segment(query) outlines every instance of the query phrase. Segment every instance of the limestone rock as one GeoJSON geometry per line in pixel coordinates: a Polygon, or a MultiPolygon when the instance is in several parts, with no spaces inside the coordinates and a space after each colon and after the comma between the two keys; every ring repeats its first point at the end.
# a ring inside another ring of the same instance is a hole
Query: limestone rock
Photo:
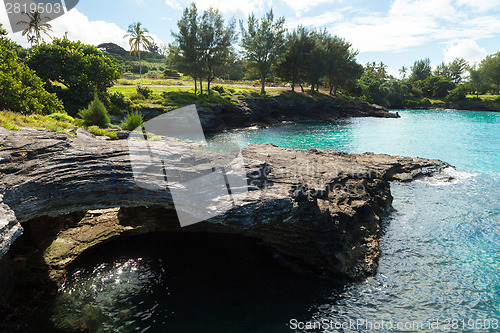
{"type": "MultiPolygon", "coordinates": [[[[92,138],[57,134],[39,130],[9,131],[0,127],[0,193],[3,197],[0,207],[0,253],[4,254],[21,229],[19,223],[37,223],[38,219],[57,222],[57,216],[79,212],[74,223],[65,223],[55,237],[43,241],[46,263],[60,275],[64,273],[64,268],[85,249],[102,241],[129,234],[158,231],[229,233],[261,239],[273,247],[291,262],[307,270],[353,279],[362,278],[375,272],[380,251],[379,242],[382,221],[392,201],[389,184],[391,180],[408,180],[433,174],[449,166],[442,161],[374,154],[353,154],[317,149],[301,150],[280,148],[272,145],[252,145],[242,150],[250,190],[247,198],[240,204],[221,215],[183,229],[178,224],[170,191],[149,189],[137,186],[133,177],[126,141],[103,141],[92,138]]],[[[207,165],[202,164],[192,165],[187,163],[177,166],[185,173],[206,172],[207,165]]],[[[173,155],[177,148],[170,145],[168,152],[173,155]]]]}

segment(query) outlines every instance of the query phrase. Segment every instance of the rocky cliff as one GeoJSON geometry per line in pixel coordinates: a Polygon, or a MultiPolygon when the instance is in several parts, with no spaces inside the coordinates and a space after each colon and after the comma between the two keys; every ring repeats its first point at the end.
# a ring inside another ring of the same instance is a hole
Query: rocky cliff
{"type": "MultiPolygon", "coordinates": [[[[79,131],[78,137],[37,130],[11,131],[0,129],[0,249],[5,256],[2,260],[13,260],[7,252],[12,242],[20,233],[22,225],[29,226],[25,235],[35,242],[52,279],[62,282],[66,266],[86,249],[107,240],[122,236],[157,231],[226,233],[258,238],[271,246],[291,265],[301,269],[355,280],[374,273],[377,267],[382,220],[392,201],[389,184],[391,180],[407,181],[436,173],[449,166],[442,161],[364,153],[358,155],[332,151],[311,149],[305,150],[286,149],[270,145],[252,145],[242,150],[249,186],[249,194],[245,200],[225,213],[198,224],[181,228],[178,223],[170,190],[148,189],[137,186],[133,178],[126,141],[103,141],[79,131]]],[[[204,172],[205,164],[187,167],[186,172],[204,172]]]]}

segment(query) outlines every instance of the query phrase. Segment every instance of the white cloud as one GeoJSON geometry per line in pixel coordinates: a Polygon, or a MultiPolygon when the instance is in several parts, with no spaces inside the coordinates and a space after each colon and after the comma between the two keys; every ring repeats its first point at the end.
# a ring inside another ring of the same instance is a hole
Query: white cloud
{"type": "MultiPolygon", "coordinates": [[[[464,0],[394,0],[388,12],[368,12],[368,10],[362,10],[346,12],[341,15],[337,12],[325,13],[315,16],[304,17],[296,21],[308,26],[316,27],[328,24],[327,28],[333,33],[347,39],[361,52],[399,52],[432,42],[453,43],[463,40],[476,40],[496,36],[496,32],[500,31],[500,16],[494,14],[492,10],[486,14],[479,14],[470,8],[475,2],[464,0]]],[[[490,8],[500,0],[487,0],[482,8],[490,8]]],[[[498,12],[498,7],[493,8],[498,12]]]]}
{"type": "Polygon", "coordinates": [[[417,46],[428,41],[429,39],[428,35],[435,29],[436,25],[432,19],[428,18],[400,17],[393,16],[388,17],[361,17],[334,25],[330,30],[335,32],[338,35],[347,39],[357,49],[361,52],[386,51],[398,52],[411,47],[417,46]]]}
{"type": "Polygon", "coordinates": [[[448,63],[452,61],[456,58],[464,58],[472,64],[476,62],[479,62],[486,57],[487,51],[483,48],[479,46],[475,40],[463,40],[458,42],[449,44],[447,50],[444,50],[444,54],[445,62],[448,63]]]}
{"type": "Polygon", "coordinates": [[[181,6],[180,1],[172,0],[165,0],[165,4],[170,7],[174,9],[182,10],[183,8],[183,6],[181,6]]]}
{"type": "Polygon", "coordinates": [[[454,19],[457,17],[457,13],[450,0],[395,0],[392,4],[389,14],[391,16],[401,16],[424,17],[436,17],[442,19],[454,19]]]}
{"type": "MultiPolygon", "coordinates": [[[[222,13],[233,13],[240,12],[244,14],[244,15],[248,15],[253,12],[253,13],[262,11],[265,6],[266,2],[263,0],[251,0],[238,2],[233,0],[165,0],[165,4],[170,7],[174,9],[181,10],[187,7],[194,1],[196,5],[199,10],[205,10],[209,8],[215,8],[219,9],[222,13]]],[[[270,5],[268,0],[267,5],[270,5]]]]}
{"type": "MultiPolygon", "coordinates": [[[[128,50],[129,48],[128,41],[123,38],[127,32],[114,23],[102,21],[90,21],[87,16],[75,9],[73,9],[66,14],[50,22],[52,29],[50,36],[60,38],[64,37],[66,31],[69,40],[78,40],[88,44],[98,45],[102,43],[111,42],[118,44],[128,50]]],[[[3,25],[8,29],[10,38],[21,45],[25,46],[29,46],[25,37],[20,32],[13,35],[8,23],[3,25]]],[[[9,22],[5,12],[0,11],[0,23],[9,22]]],[[[163,42],[156,35],[150,34],[154,41],[158,44],[163,42]]],[[[43,36],[46,41],[49,37],[43,36]]]]}
{"type": "Polygon", "coordinates": [[[319,5],[324,4],[338,2],[343,2],[340,0],[317,0],[313,1],[295,0],[282,0],[282,1],[296,11],[297,16],[299,16],[304,12],[306,12],[319,5]]]}
{"type": "Polygon", "coordinates": [[[303,17],[298,19],[292,20],[286,20],[286,25],[289,29],[293,29],[300,25],[314,27],[318,28],[332,23],[341,21],[344,17],[343,12],[350,10],[352,8],[348,7],[337,11],[329,11],[314,17],[303,17]]]}
{"type": "Polygon", "coordinates": [[[499,6],[500,8],[500,0],[456,0],[457,5],[461,6],[465,6],[479,12],[485,12],[492,9],[498,9],[499,6]]]}

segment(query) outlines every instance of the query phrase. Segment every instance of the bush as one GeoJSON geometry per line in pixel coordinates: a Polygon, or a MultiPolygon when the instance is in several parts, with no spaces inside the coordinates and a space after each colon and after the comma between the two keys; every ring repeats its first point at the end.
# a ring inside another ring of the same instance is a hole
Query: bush
{"type": "Polygon", "coordinates": [[[87,129],[89,133],[90,133],[97,136],[106,136],[113,140],[117,140],[118,138],[117,134],[116,132],[112,132],[105,129],[102,129],[96,126],[92,126],[87,129]]]}
{"type": "Polygon", "coordinates": [[[212,90],[219,92],[220,94],[224,94],[225,92],[225,88],[223,86],[219,85],[215,85],[211,87],[211,91],[212,90]]]}
{"type": "Polygon", "coordinates": [[[88,108],[79,112],[79,116],[84,120],[84,124],[88,126],[95,125],[101,127],[106,127],[109,125],[110,121],[109,115],[107,110],[102,102],[101,102],[98,97],[95,93],[94,101],[90,104],[88,108]]]}
{"type": "Polygon", "coordinates": [[[0,23],[0,109],[6,109],[25,114],[31,114],[35,113],[42,114],[48,114],[56,112],[64,112],[64,108],[62,102],[57,98],[55,94],[51,94],[44,89],[43,82],[32,70],[19,60],[17,50],[17,45],[9,39],[5,37],[6,33],[0,23]]]}
{"type": "Polygon", "coordinates": [[[465,101],[468,90],[464,85],[459,85],[454,89],[449,92],[445,98],[446,102],[454,102],[465,101]]]}
{"type": "Polygon", "coordinates": [[[151,97],[153,93],[153,92],[150,88],[146,86],[144,87],[140,85],[138,85],[136,89],[137,93],[141,95],[145,98],[147,99],[151,97]]]}
{"type": "Polygon", "coordinates": [[[65,113],[52,113],[54,114],[50,114],[48,117],[58,121],[65,122],[74,123],[75,121],[75,119],[65,113]]]}
{"type": "Polygon", "coordinates": [[[408,99],[403,101],[403,105],[406,107],[413,107],[418,106],[421,104],[417,101],[408,99]]]}
{"type": "Polygon", "coordinates": [[[115,92],[109,95],[110,102],[110,105],[109,110],[111,114],[116,114],[118,115],[123,114],[124,111],[128,111],[131,107],[131,102],[130,100],[125,98],[124,94],[123,94],[119,92],[115,92]]]}
{"type": "Polygon", "coordinates": [[[129,113],[122,123],[121,123],[120,127],[125,130],[132,131],[143,124],[144,122],[143,117],[140,113],[132,112],[134,113],[129,113]]]}
{"type": "Polygon", "coordinates": [[[168,78],[180,78],[181,76],[176,70],[170,69],[165,69],[163,73],[164,76],[168,78]]]}
{"type": "Polygon", "coordinates": [[[76,115],[82,109],[92,102],[94,92],[98,91],[100,99],[107,104],[107,89],[113,86],[121,75],[116,66],[115,62],[94,46],[68,40],[55,38],[51,43],[42,43],[32,49],[25,63],[44,81],[44,85],[47,90],[56,94],[59,99],[64,103],[65,110],[71,115],[76,115]]]}

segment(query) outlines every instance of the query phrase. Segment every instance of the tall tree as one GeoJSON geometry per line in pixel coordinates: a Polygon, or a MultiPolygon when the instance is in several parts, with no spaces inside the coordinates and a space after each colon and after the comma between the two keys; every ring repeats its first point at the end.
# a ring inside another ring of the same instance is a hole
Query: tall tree
{"type": "Polygon", "coordinates": [[[324,44],[326,48],[325,59],[326,60],[325,73],[329,88],[330,94],[337,95],[337,88],[346,86],[349,83],[355,84],[353,83],[360,78],[363,73],[363,68],[361,65],[357,64],[355,59],[358,53],[357,51],[351,49],[351,44],[344,40],[336,36],[333,37],[328,35],[324,37],[324,44]]]}
{"type": "Polygon", "coordinates": [[[405,79],[408,72],[408,71],[407,67],[403,66],[402,66],[399,71],[400,75],[401,75],[403,80],[405,79]]]}
{"type": "Polygon", "coordinates": [[[479,97],[479,94],[486,92],[490,86],[488,82],[487,76],[482,68],[476,65],[469,68],[469,78],[467,86],[472,92],[476,94],[476,97],[479,97]]]}
{"type": "Polygon", "coordinates": [[[23,36],[27,35],[28,40],[32,45],[35,40],[38,46],[41,39],[41,33],[43,33],[50,37],[49,31],[52,31],[52,26],[48,23],[42,23],[46,20],[50,20],[50,17],[42,17],[40,11],[33,11],[29,13],[22,13],[29,18],[29,21],[21,21],[17,22],[17,25],[27,25],[27,27],[22,33],[23,36]],[[32,38],[33,36],[37,39],[32,38]]]}
{"type": "Polygon", "coordinates": [[[327,46],[326,47],[327,31],[318,32],[320,31],[312,31],[311,38],[313,39],[314,45],[313,49],[309,52],[306,72],[307,76],[307,80],[310,84],[311,88],[311,94],[315,94],[315,90],[319,90],[319,86],[321,78],[326,75],[325,74],[327,64],[326,60],[327,46]]]}
{"type": "Polygon", "coordinates": [[[491,84],[495,85],[498,92],[500,89],[500,52],[488,56],[481,62],[480,67],[481,71],[483,72],[487,81],[491,84]]]}
{"type": "Polygon", "coordinates": [[[133,53],[138,55],[140,68],[140,75],[142,78],[141,48],[148,49],[151,45],[153,41],[151,37],[147,34],[149,33],[148,29],[142,27],[142,22],[134,22],[133,24],[129,25],[127,33],[123,38],[129,38],[129,44],[131,49],[130,53],[135,52],[133,53]]]}
{"type": "Polygon", "coordinates": [[[451,81],[456,84],[460,83],[463,79],[463,75],[465,74],[469,67],[468,63],[465,59],[461,58],[455,58],[451,63],[447,64],[443,62],[437,66],[435,72],[434,70],[434,75],[441,76],[451,81]]]}
{"type": "Polygon", "coordinates": [[[233,19],[226,28],[222,15],[218,10],[210,8],[202,14],[200,25],[200,42],[202,67],[206,73],[207,83],[207,89],[210,90],[210,85],[217,75],[221,73],[222,69],[226,67],[229,62],[232,51],[232,44],[235,39],[235,22],[233,19]]]}
{"type": "Polygon", "coordinates": [[[315,43],[311,31],[302,26],[300,26],[292,32],[287,34],[285,46],[285,51],[284,56],[278,66],[277,70],[279,75],[285,80],[291,82],[292,91],[295,91],[295,84],[301,84],[305,79],[305,77],[308,66],[309,59],[309,55],[315,46],[315,43]]]}
{"type": "Polygon", "coordinates": [[[202,63],[201,65],[202,58],[200,42],[199,18],[197,8],[194,2],[193,2],[190,7],[184,9],[183,15],[177,24],[179,31],[178,33],[171,32],[175,40],[175,44],[169,45],[169,58],[172,63],[179,71],[192,77],[195,84],[195,94],[197,91],[197,81],[199,77],[201,82],[202,63]]]}
{"type": "Polygon", "coordinates": [[[250,70],[254,71],[259,77],[261,81],[261,94],[265,94],[265,82],[266,78],[271,71],[279,58],[282,54],[284,47],[284,37],[285,31],[284,24],[285,20],[282,18],[275,20],[274,15],[271,9],[263,18],[258,21],[252,13],[248,18],[246,30],[241,20],[240,24],[242,35],[241,45],[243,49],[243,53],[250,70]]]}
{"type": "Polygon", "coordinates": [[[415,61],[413,66],[411,67],[412,73],[410,77],[411,81],[419,81],[424,80],[431,75],[432,71],[429,58],[425,58],[427,59],[419,60],[415,61]]]}

